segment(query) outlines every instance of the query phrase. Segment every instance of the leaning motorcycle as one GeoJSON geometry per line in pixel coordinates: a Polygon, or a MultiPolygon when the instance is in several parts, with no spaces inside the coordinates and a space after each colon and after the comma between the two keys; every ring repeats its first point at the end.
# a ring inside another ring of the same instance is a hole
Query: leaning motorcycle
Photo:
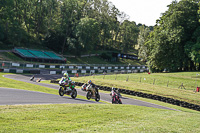
{"type": "Polygon", "coordinates": [[[98,88],[96,87],[92,87],[90,84],[86,89],[87,92],[86,97],[89,101],[91,98],[98,102],[100,100],[100,96],[98,90],[98,88]]]}
{"type": "Polygon", "coordinates": [[[65,83],[64,81],[60,81],[59,83],[60,87],[59,90],[59,94],[60,96],[64,96],[64,94],[69,95],[74,99],[77,97],[77,90],[75,88],[75,82],[71,81],[70,80],[69,84],[65,83]]]}
{"type": "Polygon", "coordinates": [[[122,96],[118,93],[114,92],[110,95],[112,95],[112,104],[122,104],[121,97],[122,96]]]}

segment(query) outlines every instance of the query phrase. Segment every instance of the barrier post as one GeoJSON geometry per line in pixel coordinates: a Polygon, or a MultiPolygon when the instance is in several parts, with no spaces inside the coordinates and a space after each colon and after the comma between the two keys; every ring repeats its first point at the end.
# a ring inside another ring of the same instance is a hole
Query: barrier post
{"type": "Polygon", "coordinates": [[[126,81],[130,80],[129,79],[129,76],[128,76],[126,81]]]}

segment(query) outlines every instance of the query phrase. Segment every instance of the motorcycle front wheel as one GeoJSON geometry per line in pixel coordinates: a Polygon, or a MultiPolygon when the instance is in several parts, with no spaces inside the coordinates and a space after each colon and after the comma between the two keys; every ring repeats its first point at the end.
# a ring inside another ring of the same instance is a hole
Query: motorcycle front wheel
{"type": "Polygon", "coordinates": [[[78,90],[74,89],[71,95],[72,98],[75,99],[77,95],[77,91],[78,90]]]}
{"type": "Polygon", "coordinates": [[[101,95],[97,94],[95,100],[97,102],[101,101],[100,100],[100,96],[101,95]]]}
{"type": "Polygon", "coordinates": [[[90,91],[88,91],[86,95],[86,97],[89,101],[92,96],[92,92],[90,91]]]}
{"type": "Polygon", "coordinates": [[[115,99],[113,96],[112,100],[112,104],[116,104],[115,99]]]}
{"type": "Polygon", "coordinates": [[[59,90],[59,95],[62,96],[64,96],[64,91],[61,86],[59,90]]]}

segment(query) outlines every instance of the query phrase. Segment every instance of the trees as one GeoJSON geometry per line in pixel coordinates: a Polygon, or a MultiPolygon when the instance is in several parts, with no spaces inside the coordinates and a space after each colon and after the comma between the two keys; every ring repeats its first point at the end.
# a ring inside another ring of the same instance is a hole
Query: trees
{"type": "Polygon", "coordinates": [[[147,61],[148,56],[149,54],[149,50],[145,43],[147,42],[147,39],[150,33],[150,29],[149,27],[145,27],[143,24],[139,29],[140,29],[139,36],[138,34],[138,39],[137,41],[139,46],[138,55],[139,59],[141,59],[141,61],[147,61]]]}
{"type": "Polygon", "coordinates": [[[127,53],[129,49],[133,49],[133,48],[137,43],[137,39],[139,31],[137,27],[135,22],[131,22],[127,20],[125,20],[122,24],[120,28],[121,31],[121,35],[123,51],[125,53],[127,53]]]}
{"type": "Polygon", "coordinates": [[[179,2],[175,1],[173,1],[169,6],[169,8],[157,22],[157,26],[154,29],[153,33],[151,34],[147,40],[148,47],[150,51],[150,55],[148,59],[149,63],[151,64],[153,68],[161,70],[165,69],[165,68],[171,71],[183,70],[188,70],[189,66],[191,70],[195,69],[193,60],[191,58],[191,53],[190,49],[192,44],[191,41],[193,40],[192,36],[195,31],[199,25],[198,18],[197,9],[198,11],[198,5],[196,2],[189,0],[183,0],[179,2]]]}
{"type": "MultiPolygon", "coordinates": [[[[93,50],[94,50],[95,46],[97,46],[99,42],[100,28],[99,23],[94,19],[86,17],[87,18],[82,18],[76,28],[76,35],[80,44],[82,48],[82,51],[89,51],[89,52],[93,50]]],[[[79,52],[81,52],[80,50],[79,52]]]]}
{"type": "Polygon", "coordinates": [[[137,27],[135,22],[128,21],[128,17],[125,13],[121,12],[111,3],[107,0],[4,0],[0,2],[0,44],[6,47],[9,43],[14,47],[47,47],[60,53],[60,54],[64,54],[69,52],[77,55],[81,55],[80,49],[83,49],[87,54],[93,50],[109,49],[118,48],[124,52],[127,52],[130,48],[132,49],[137,42],[137,36],[139,31],[137,27]]]}

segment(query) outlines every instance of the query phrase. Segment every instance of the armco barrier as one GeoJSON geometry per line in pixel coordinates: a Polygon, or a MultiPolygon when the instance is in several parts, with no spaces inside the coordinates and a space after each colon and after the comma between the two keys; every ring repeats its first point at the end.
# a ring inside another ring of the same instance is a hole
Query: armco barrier
{"type": "MultiPolygon", "coordinates": [[[[180,106],[186,108],[192,109],[198,111],[200,111],[200,106],[198,105],[193,104],[186,102],[178,100],[171,98],[169,98],[161,96],[150,94],[139,92],[134,91],[130,90],[116,88],[120,93],[130,95],[146,98],[160,101],[175,105],[180,106]]],[[[111,87],[103,86],[97,86],[100,90],[109,91],[111,91],[111,87]]],[[[76,82],[75,84],[78,86],[81,86],[85,83],[76,82]]],[[[60,81],[55,80],[51,80],[51,83],[57,83],[60,81]]]]}

